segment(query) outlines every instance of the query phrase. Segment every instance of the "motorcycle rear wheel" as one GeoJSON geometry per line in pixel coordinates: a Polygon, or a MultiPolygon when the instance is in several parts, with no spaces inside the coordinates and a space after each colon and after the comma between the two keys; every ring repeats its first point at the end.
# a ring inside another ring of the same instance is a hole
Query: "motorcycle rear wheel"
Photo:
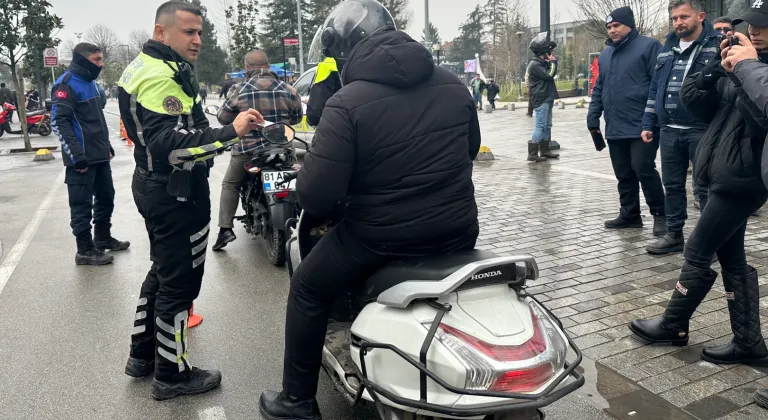
{"type": "Polygon", "coordinates": [[[38,134],[41,136],[45,137],[50,135],[52,131],[51,125],[47,123],[43,124],[42,124],[38,130],[38,134]]]}
{"type": "Polygon", "coordinates": [[[286,262],[286,246],[285,248],[286,241],[285,232],[274,227],[275,226],[270,226],[271,230],[267,235],[264,235],[267,243],[267,252],[270,263],[276,266],[284,266],[286,262]]]}

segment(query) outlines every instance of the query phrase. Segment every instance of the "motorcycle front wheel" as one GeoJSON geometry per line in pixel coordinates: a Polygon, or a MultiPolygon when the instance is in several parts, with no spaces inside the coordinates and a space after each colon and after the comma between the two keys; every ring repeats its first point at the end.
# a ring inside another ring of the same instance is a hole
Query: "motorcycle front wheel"
{"type": "Polygon", "coordinates": [[[267,252],[270,263],[277,266],[284,266],[286,262],[286,246],[285,248],[286,241],[285,232],[274,227],[275,226],[270,226],[271,232],[263,236],[267,243],[267,252]]]}
{"type": "Polygon", "coordinates": [[[39,135],[45,137],[51,134],[52,130],[51,125],[47,123],[44,123],[39,127],[38,132],[39,135]]]}

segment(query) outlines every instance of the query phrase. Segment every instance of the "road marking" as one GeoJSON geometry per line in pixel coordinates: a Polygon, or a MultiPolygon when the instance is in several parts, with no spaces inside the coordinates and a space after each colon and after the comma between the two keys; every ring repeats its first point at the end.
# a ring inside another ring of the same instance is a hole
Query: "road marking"
{"type": "Polygon", "coordinates": [[[571,168],[559,165],[551,165],[551,169],[564,172],[575,174],[583,175],[615,181],[616,180],[615,176],[600,173],[596,172],[582,170],[574,168],[571,168]]]}
{"type": "Polygon", "coordinates": [[[6,284],[35,235],[42,221],[49,209],[57,191],[63,183],[65,172],[63,171],[56,179],[47,194],[18,239],[0,266],[0,295],[6,284]]]}
{"type": "Polygon", "coordinates": [[[201,420],[226,420],[226,416],[224,408],[220,406],[210,407],[205,409],[198,412],[199,418],[201,420]]]}

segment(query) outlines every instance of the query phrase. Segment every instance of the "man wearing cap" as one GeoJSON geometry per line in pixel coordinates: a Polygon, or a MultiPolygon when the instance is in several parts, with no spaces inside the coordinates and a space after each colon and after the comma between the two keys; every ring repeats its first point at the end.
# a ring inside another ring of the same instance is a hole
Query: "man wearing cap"
{"type": "Polygon", "coordinates": [[[600,71],[593,90],[587,121],[587,128],[594,133],[600,132],[600,115],[604,118],[606,125],[605,137],[608,141],[610,155],[618,185],[621,209],[617,218],[605,222],[605,227],[611,229],[639,228],[643,226],[640,205],[640,186],[642,186],[647,204],[654,219],[654,234],[658,236],[666,232],[665,223],[664,192],[659,174],[656,169],[655,160],[659,146],[658,137],[648,143],[641,140],[642,123],[648,91],[655,71],[656,59],[661,44],[654,39],[640,35],[636,29],[633,11],[630,7],[622,7],[613,11],[606,19],[609,38],[606,42],[607,48],[602,51],[598,59],[600,71]]]}
{"type": "MultiPolygon", "coordinates": [[[[680,103],[680,91],[686,76],[702,71],[716,56],[719,46],[718,34],[707,20],[701,0],[672,0],[669,10],[674,29],[667,37],[664,45],[658,55],[644,115],[642,139],[649,144],[654,140],[660,127],[660,140],[662,179],[665,189],[666,233],[657,241],[646,248],[650,254],[658,255],[684,251],[683,227],[687,218],[686,180],[689,163],[695,160],[695,153],[700,140],[709,126],[709,121],[692,113],[680,103]]],[[[701,187],[698,192],[702,207],[706,201],[707,190],[701,187]]]]}

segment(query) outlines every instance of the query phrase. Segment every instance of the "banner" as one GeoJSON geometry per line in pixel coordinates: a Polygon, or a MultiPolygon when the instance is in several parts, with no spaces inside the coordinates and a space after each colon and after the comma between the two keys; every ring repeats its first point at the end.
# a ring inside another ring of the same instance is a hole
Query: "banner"
{"type": "Polygon", "coordinates": [[[588,93],[591,98],[593,88],[596,83],[599,74],[599,70],[598,59],[599,53],[590,53],[589,80],[590,83],[588,93]]]}
{"type": "Polygon", "coordinates": [[[477,65],[476,60],[472,59],[474,60],[465,60],[464,63],[464,72],[467,73],[476,73],[477,71],[477,65]]]}

